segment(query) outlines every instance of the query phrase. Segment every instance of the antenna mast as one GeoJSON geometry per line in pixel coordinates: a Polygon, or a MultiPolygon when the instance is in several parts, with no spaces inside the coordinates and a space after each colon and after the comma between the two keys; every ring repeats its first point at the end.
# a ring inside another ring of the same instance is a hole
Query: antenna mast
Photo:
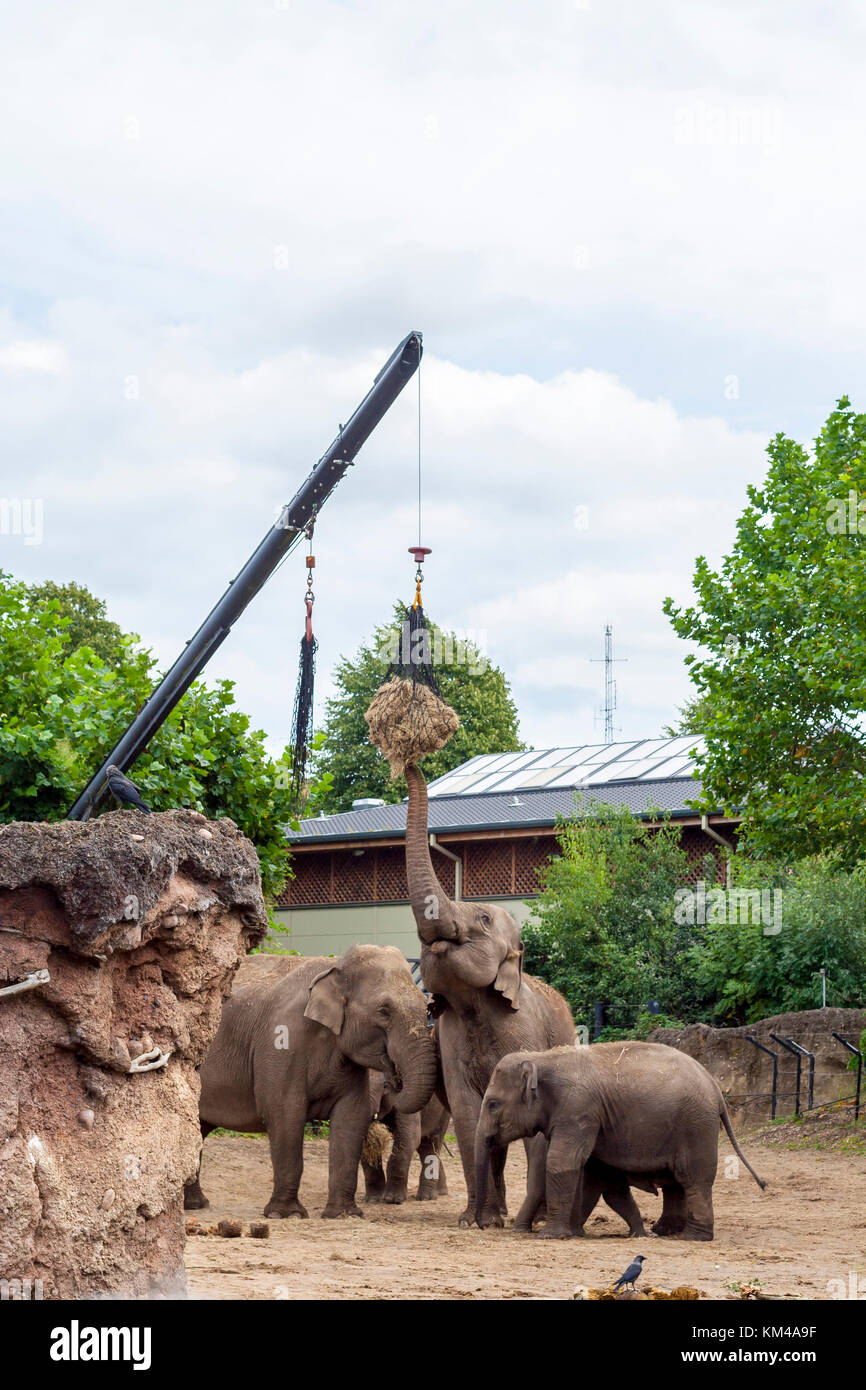
{"type": "Polygon", "coordinates": [[[617,697],[616,682],[613,677],[612,667],[615,661],[624,662],[628,658],[613,658],[612,631],[611,624],[606,624],[604,631],[604,655],[602,659],[592,658],[593,663],[603,661],[605,669],[604,678],[604,702],[603,706],[604,722],[604,742],[608,745],[614,742],[614,712],[617,706],[617,697]]]}

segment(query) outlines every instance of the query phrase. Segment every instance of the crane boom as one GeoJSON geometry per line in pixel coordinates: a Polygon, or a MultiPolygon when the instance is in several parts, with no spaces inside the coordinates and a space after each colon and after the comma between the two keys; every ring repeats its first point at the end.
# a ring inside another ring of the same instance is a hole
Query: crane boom
{"type": "Polygon", "coordinates": [[[273,525],[145,703],[67,813],[69,820],[86,820],[105,792],[106,768],[113,763],[126,773],[229,633],[233,625],[301,535],[352,464],[357,453],[418,368],[422,353],[422,334],[413,331],[399,344],[375,379],[373,386],[317,463],[307,479],[273,525]]]}

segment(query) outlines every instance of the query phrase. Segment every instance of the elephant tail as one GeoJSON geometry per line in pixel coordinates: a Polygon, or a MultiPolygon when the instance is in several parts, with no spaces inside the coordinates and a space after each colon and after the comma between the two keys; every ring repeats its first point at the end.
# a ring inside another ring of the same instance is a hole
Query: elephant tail
{"type": "Polygon", "coordinates": [[[761,1189],[766,1190],[767,1182],[759,1177],[742,1152],[738,1144],[731,1124],[728,1110],[724,1098],[720,1095],[720,1118],[728,1137],[737,1156],[742,1161],[761,1189]]]}

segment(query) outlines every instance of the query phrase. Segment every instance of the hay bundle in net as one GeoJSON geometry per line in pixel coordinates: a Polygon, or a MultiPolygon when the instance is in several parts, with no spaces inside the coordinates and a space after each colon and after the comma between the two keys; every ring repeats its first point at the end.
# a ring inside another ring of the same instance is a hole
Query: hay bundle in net
{"type": "Polygon", "coordinates": [[[369,1125],[362,1148],[362,1156],[365,1161],[372,1166],[385,1165],[391,1153],[393,1145],[393,1138],[389,1129],[382,1123],[375,1121],[369,1125]]]}
{"type": "Polygon", "coordinates": [[[379,748],[388,761],[393,776],[402,775],[408,763],[415,763],[422,757],[443,747],[459,726],[459,719],[455,711],[433,690],[425,684],[396,676],[388,680],[377,690],[365,714],[370,741],[379,748]]]}

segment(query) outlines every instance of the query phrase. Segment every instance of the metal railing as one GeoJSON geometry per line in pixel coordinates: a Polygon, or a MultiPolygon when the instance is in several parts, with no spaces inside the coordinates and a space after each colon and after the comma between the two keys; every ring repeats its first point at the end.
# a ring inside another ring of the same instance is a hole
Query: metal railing
{"type": "MultiPolygon", "coordinates": [[[[816,1059],[814,1054],[790,1037],[783,1038],[773,1032],[769,1036],[795,1059],[794,1087],[790,1090],[779,1090],[779,1063],[783,1060],[780,1054],[759,1041],[752,1035],[744,1035],[744,1040],[771,1058],[772,1064],[772,1082],[770,1091],[732,1094],[727,1096],[728,1103],[737,1108],[764,1103],[770,1104],[771,1119],[777,1118],[778,1101],[782,1099],[794,1098],[794,1116],[799,1117],[803,1114],[837,1105],[848,1100],[854,1099],[854,1122],[859,1121],[864,1063],[863,1052],[837,1033],[832,1031],[831,1037],[857,1059],[857,1078],[854,1092],[815,1104],[816,1059]],[[809,1061],[807,1104],[802,1106],[803,1069],[803,1057],[809,1061]]],[[[839,1073],[827,1071],[824,1075],[838,1080],[839,1073]]]]}

